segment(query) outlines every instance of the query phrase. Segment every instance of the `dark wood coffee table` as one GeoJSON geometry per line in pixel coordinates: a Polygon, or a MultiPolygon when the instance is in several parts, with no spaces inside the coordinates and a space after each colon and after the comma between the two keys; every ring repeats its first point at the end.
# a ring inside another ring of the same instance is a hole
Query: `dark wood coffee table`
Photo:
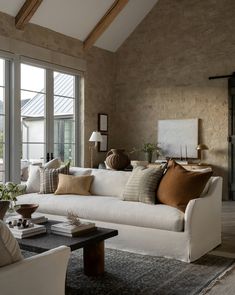
{"type": "Polygon", "coordinates": [[[21,249],[33,252],[40,253],[44,252],[51,249],[64,245],[68,246],[73,251],[78,249],[83,248],[84,268],[84,273],[89,276],[95,276],[100,275],[104,273],[104,242],[105,240],[118,235],[118,231],[116,230],[104,228],[97,228],[97,230],[79,237],[74,237],[72,238],[58,235],[51,233],[50,228],[52,224],[59,223],[55,221],[48,221],[45,225],[47,229],[47,233],[42,234],[27,238],[23,239],[17,239],[21,249]]]}

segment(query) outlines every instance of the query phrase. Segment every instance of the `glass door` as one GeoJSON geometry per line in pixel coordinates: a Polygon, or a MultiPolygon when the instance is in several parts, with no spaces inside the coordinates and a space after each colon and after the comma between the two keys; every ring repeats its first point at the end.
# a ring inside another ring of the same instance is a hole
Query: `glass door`
{"type": "Polygon", "coordinates": [[[25,64],[21,64],[21,126],[22,142],[21,165],[21,170],[26,167],[30,164],[43,164],[45,161],[45,156],[46,152],[45,147],[45,137],[46,107],[45,109],[46,101],[46,70],[42,68],[29,65],[25,64]]]}
{"type": "Polygon", "coordinates": [[[22,142],[21,161],[21,180],[28,180],[23,176],[25,168],[32,164],[43,164],[55,157],[60,158],[62,162],[71,161],[72,166],[76,164],[75,153],[76,155],[76,122],[77,118],[76,113],[76,89],[78,81],[76,76],[32,65],[21,63],[21,138],[22,142]]]}
{"type": "Polygon", "coordinates": [[[53,75],[54,85],[53,89],[54,99],[53,109],[54,123],[54,157],[60,158],[62,162],[66,162],[70,160],[72,165],[76,164],[75,163],[75,96],[75,76],[62,73],[58,72],[54,72],[53,75]]]}

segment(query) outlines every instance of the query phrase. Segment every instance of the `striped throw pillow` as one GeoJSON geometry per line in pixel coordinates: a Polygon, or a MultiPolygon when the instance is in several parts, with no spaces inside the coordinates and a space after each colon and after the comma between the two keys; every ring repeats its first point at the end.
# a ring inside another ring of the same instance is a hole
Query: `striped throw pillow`
{"type": "Polygon", "coordinates": [[[129,201],[142,202],[144,203],[155,204],[155,200],[156,190],[161,179],[163,174],[164,169],[160,168],[159,169],[155,168],[150,168],[140,167],[140,166],[135,168],[132,172],[130,177],[124,189],[123,196],[122,200],[129,201]]]}
{"type": "Polygon", "coordinates": [[[67,174],[68,176],[69,172],[70,163],[69,161],[66,165],[56,169],[40,168],[40,189],[39,193],[42,194],[54,193],[56,191],[58,184],[58,177],[60,173],[63,174],[67,174]]]}

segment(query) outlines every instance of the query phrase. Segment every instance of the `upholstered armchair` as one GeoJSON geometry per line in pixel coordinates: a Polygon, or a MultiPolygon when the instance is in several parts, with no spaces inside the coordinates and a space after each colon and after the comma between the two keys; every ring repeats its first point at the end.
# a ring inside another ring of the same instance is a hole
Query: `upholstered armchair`
{"type": "Polygon", "coordinates": [[[15,294],[20,295],[65,295],[65,281],[67,265],[70,254],[70,247],[62,246],[52,250],[27,258],[6,266],[0,267],[0,295],[13,295],[15,294]]]}
{"type": "Polygon", "coordinates": [[[65,282],[67,266],[70,254],[70,247],[62,246],[40,254],[24,259],[21,253],[18,243],[4,222],[0,220],[0,295],[7,295],[61,295],[65,295],[65,282]]]}

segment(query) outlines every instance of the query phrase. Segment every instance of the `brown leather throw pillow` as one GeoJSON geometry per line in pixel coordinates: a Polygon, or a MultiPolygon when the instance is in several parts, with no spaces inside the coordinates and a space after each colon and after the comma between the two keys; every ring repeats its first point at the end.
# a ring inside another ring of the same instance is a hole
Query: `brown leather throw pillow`
{"type": "Polygon", "coordinates": [[[168,205],[175,207],[184,212],[188,203],[192,199],[199,198],[203,190],[209,179],[212,175],[212,171],[210,172],[197,172],[189,171],[184,168],[180,165],[175,162],[176,161],[171,160],[169,162],[167,171],[163,177],[159,185],[157,192],[157,198],[159,202],[168,205]]]}

